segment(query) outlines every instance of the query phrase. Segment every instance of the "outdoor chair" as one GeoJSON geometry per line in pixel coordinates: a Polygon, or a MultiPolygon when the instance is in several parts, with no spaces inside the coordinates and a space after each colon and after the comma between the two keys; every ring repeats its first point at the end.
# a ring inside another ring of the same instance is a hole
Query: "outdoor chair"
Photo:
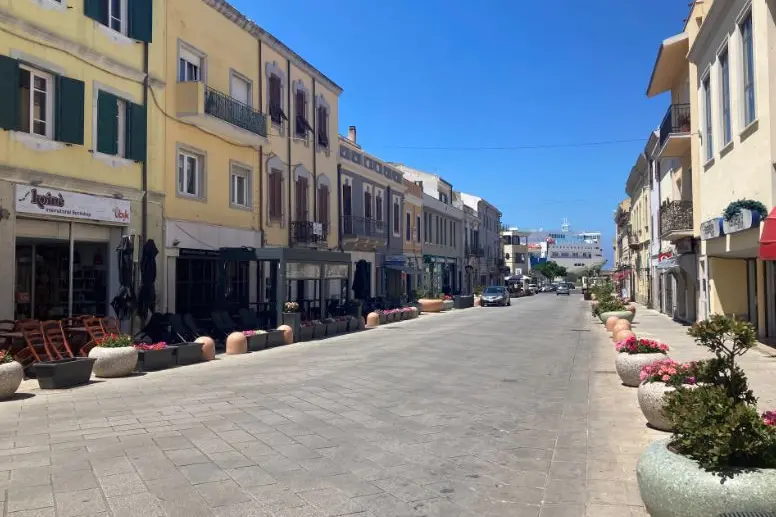
{"type": "Polygon", "coordinates": [[[184,317],[178,314],[173,314],[171,313],[167,315],[170,324],[171,332],[178,342],[193,342],[198,336],[185,322],[184,317]]]}
{"type": "Polygon", "coordinates": [[[170,333],[170,315],[166,315],[161,313],[153,313],[146,324],[134,337],[135,342],[151,344],[155,343],[164,342],[172,344],[185,341],[178,338],[177,334],[170,333]]]}
{"type": "Polygon", "coordinates": [[[106,335],[99,318],[89,317],[84,319],[82,323],[85,330],[85,334],[87,335],[87,340],[85,344],[80,347],[79,354],[82,356],[87,357],[92,348],[96,347],[100,339],[105,339],[106,335]]]}
{"type": "Polygon", "coordinates": [[[114,317],[106,317],[101,319],[101,324],[105,333],[110,334],[120,335],[121,333],[120,323],[118,319],[114,317]]]}
{"type": "Polygon", "coordinates": [[[260,322],[257,314],[253,311],[249,309],[245,308],[241,308],[238,313],[243,327],[247,330],[255,330],[261,328],[260,322]]]}
{"type": "Polygon", "coordinates": [[[211,314],[213,325],[216,330],[225,337],[228,337],[233,332],[237,331],[236,325],[230,323],[224,319],[224,311],[213,311],[211,314]]]}
{"type": "Polygon", "coordinates": [[[45,338],[48,344],[50,352],[54,355],[56,359],[73,358],[74,354],[65,334],[60,321],[52,320],[40,323],[45,338]]]}
{"type": "Polygon", "coordinates": [[[237,331],[248,330],[253,330],[248,327],[241,324],[237,324],[229,313],[228,311],[223,310],[221,313],[222,322],[229,328],[233,328],[237,331]]]}
{"type": "Polygon", "coordinates": [[[17,329],[22,332],[25,348],[20,351],[15,355],[15,359],[22,364],[24,368],[36,363],[54,360],[55,356],[51,351],[47,343],[39,322],[35,320],[25,320],[17,325],[17,329]]]}
{"type": "MultiPolygon", "coordinates": [[[[16,324],[14,321],[8,320],[0,320],[0,333],[12,332],[15,330],[16,324]]],[[[0,338],[0,350],[11,350],[13,342],[12,338],[0,338]]]]}

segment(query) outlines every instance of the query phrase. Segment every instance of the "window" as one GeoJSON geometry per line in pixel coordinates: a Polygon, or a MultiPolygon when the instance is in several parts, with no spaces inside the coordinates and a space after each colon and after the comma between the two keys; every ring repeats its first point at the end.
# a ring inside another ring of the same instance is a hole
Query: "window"
{"type": "Polygon", "coordinates": [[[202,166],[203,158],[198,155],[186,152],[179,152],[178,157],[178,193],[182,195],[196,197],[201,197],[202,171],[202,166]]]}
{"type": "Polygon", "coordinates": [[[326,106],[320,105],[317,109],[317,117],[318,133],[317,135],[318,145],[325,149],[329,149],[329,112],[326,106]]]}
{"type": "Polygon", "coordinates": [[[250,81],[238,74],[232,73],[230,83],[230,97],[247,106],[252,106],[252,86],[250,81]]]}
{"type": "Polygon", "coordinates": [[[127,7],[127,0],[107,0],[108,6],[108,25],[117,32],[126,33],[127,7]]]}
{"type": "Polygon", "coordinates": [[[383,197],[382,191],[376,189],[375,198],[375,217],[376,221],[381,222],[384,220],[384,216],[383,197]]]}
{"type": "Polygon", "coordinates": [[[329,205],[330,207],[329,189],[328,185],[320,185],[318,191],[318,203],[317,201],[318,216],[317,221],[328,225],[329,221],[330,213],[329,205]]]}
{"type": "Polygon", "coordinates": [[[180,82],[194,82],[202,80],[201,72],[203,59],[201,56],[182,46],[179,49],[179,57],[178,80],[180,82]]]}
{"type": "Polygon", "coordinates": [[[132,103],[103,90],[99,90],[97,95],[95,119],[96,139],[95,149],[98,153],[126,158],[137,161],[145,161],[147,123],[145,106],[132,103]]]}
{"type": "Polygon", "coordinates": [[[752,13],[750,11],[740,24],[741,39],[742,45],[743,77],[744,111],[744,124],[748,125],[754,121],[756,117],[756,106],[754,86],[754,69],[752,13]]]}
{"type": "Polygon", "coordinates": [[[282,108],[282,82],[280,77],[275,74],[270,75],[268,80],[269,100],[269,113],[273,124],[281,125],[283,120],[288,120],[288,119],[282,108]]]}
{"type": "Polygon", "coordinates": [[[393,231],[394,235],[399,236],[401,235],[401,227],[400,206],[400,202],[398,197],[394,196],[393,199],[393,231]]]}
{"type": "Polygon", "coordinates": [[[728,51],[726,48],[719,56],[721,90],[722,114],[722,128],[723,146],[731,142],[732,136],[730,105],[730,89],[729,58],[728,51]]]}
{"type": "Polygon", "coordinates": [[[237,206],[246,208],[250,207],[249,194],[249,182],[250,170],[244,168],[233,164],[231,172],[231,204],[237,206]]]}
{"type": "Polygon", "coordinates": [[[309,221],[308,210],[308,180],[306,176],[299,175],[297,178],[295,186],[295,195],[296,221],[305,222],[309,221]]]}
{"type": "Polygon", "coordinates": [[[370,219],[373,217],[372,208],[372,193],[370,188],[367,188],[364,192],[364,216],[366,219],[370,219]]]}
{"type": "Polygon", "coordinates": [[[410,212],[406,212],[405,223],[405,241],[410,242],[412,238],[412,233],[411,222],[412,218],[410,212]]]}
{"type": "Polygon", "coordinates": [[[26,67],[20,67],[19,73],[20,107],[20,131],[50,138],[54,136],[53,129],[54,83],[51,75],[26,67]]]}
{"type": "Polygon", "coordinates": [[[420,216],[416,216],[416,242],[420,243],[421,241],[421,220],[420,216]]]}
{"type": "Polygon", "coordinates": [[[272,169],[269,175],[268,184],[268,194],[269,198],[268,202],[269,208],[269,219],[272,221],[282,221],[283,213],[282,214],[283,198],[282,192],[283,190],[283,174],[281,170],[277,169],[272,169]]]}
{"type": "Polygon", "coordinates": [[[712,101],[711,94],[712,96],[710,77],[708,76],[702,81],[705,103],[704,115],[705,119],[705,138],[703,144],[704,144],[706,160],[711,160],[713,156],[713,150],[712,115],[712,101]]]}
{"type": "Polygon", "coordinates": [[[313,129],[310,125],[307,119],[307,97],[306,92],[302,89],[297,89],[295,96],[295,110],[296,114],[295,121],[295,134],[300,137],[306,137],[308,131],[313,131],[313,129]]]}

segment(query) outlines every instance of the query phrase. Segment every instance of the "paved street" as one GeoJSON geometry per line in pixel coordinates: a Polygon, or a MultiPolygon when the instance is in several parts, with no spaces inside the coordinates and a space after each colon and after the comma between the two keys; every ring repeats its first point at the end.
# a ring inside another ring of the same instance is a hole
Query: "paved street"
{"type": "MultiPolygon", "coordinates": [[[[623,450],[611,440],[630,441],[628,436],[612,436],[610,397],[590,393],[592,375],[614,384],[612,363],[597,371],[596,361],[609,362],[611,352],[578,295],[560,298],[549,294],[515,300],[511,308],[474,309],[424,317],[357,334],[126,379],[113,379],[66,392],[41,392],[34,383],[25,382],[21,391],[31,394],[0,404],[0,503],[4,515],[17,517],[132,516],[330,516],[356,514],[366,516],[521,516],[563,517],[644,515],[632,482],[637,450],[623,450]],[[591,422],[591,458],[588,454],[588,415],[600,414],[601,422],[591,422]],[[589,401],[599,399],[604,406],[591,409],[589,401]]],[[[664,435],[646,429],[636,417],[630,416],[624,421],[644,437],[664,435]]],[[[638,411],[634,392],[622,391],[630,415],[638,411]]]]}

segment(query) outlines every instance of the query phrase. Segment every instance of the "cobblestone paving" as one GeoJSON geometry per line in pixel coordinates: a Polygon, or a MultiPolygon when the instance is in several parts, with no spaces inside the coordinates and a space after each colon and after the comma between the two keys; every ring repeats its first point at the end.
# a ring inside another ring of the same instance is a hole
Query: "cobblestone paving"
{"type": "Polygon", "coordinates": [[[594,324],[579,296],[559,297],[547,295],[515,300],[511,308],[470,309],[398,323],[362,333],[125,379],[112,379],[69,391],[43,392],[27,380],[17,399],[0,403],[0,505],[3,517],[154,516],[274,517],[359,515],[365,517],[440,516],[621,517],[645,515],[635,484],[635,461],[646,444],[664,434],[646,428],[638,408],[635,390],[621,387],[614,373],[613,350],[600,326],[594,324]]]}

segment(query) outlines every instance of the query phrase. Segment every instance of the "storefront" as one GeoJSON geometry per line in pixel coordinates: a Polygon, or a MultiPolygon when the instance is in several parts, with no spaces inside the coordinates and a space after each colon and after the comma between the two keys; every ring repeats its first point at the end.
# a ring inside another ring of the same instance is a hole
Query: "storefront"
{"type": "Polygon", "coordinates": [[[442,294],[452,294],[458,291],[458,267],[456,258],[428,255],[423,255],[424,275],[424,280],[423,289],[431,296],[442,294]]]}
{"type": "MultiPolygon", "coordinates": [[[[121,241],[123,235],[129,235],[133,209],[131,201],[115,197],[92,195],[28,185],[16,184],[14,188],[14,213],[9,217],[13,246],[3,246],[0,252],[0,263],[13,264],[13,304],[0,304],[0,319],[55,319],[84,314],[103,316],[111,314],[110,302],[119,289],[117,256],[114,251],[121,241]]],[[[138,238],[133,238],[135,249],[139,248],[138,238]]]]}

